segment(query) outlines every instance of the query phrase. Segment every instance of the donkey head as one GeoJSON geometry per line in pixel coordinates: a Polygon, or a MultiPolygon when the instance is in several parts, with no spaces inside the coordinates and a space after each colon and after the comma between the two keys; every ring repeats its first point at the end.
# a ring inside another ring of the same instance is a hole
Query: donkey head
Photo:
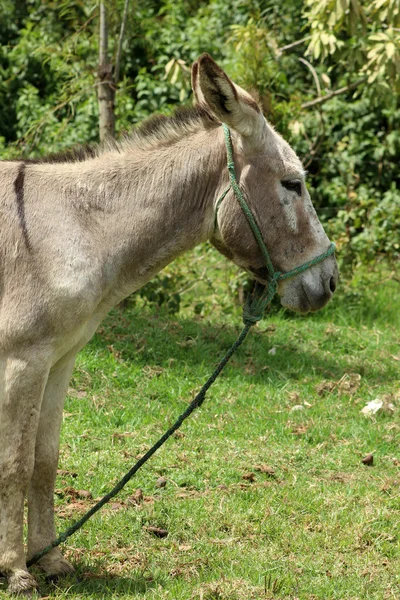
{"type": "MultiPolygon", "coordinates": [[[[305,175],[301,162],[293,150],[265,119],[256,100],[231,80],[209,55],[204,54],[194,63],[192,71],[192,83],[196,102],[208,111],[214,119],[227,124],[231,131],[236,171],[240,187],[261,231],[275,270],[287,272],[325,252],[330,243],[316,214],[305,184],[305,175]]],[[[239,204],[230,190],[218,212],[216,229],[210,239],[217,249],[241,267],[247,269],[262,283],[266,283],[267,273],[261,253],[239,204]]],[[[300,274],[278,283],[278,290],[282,305],[299,312],[315,311],[325,305],[335,291],[338,275],[337,263],[333,255],[300,274]]]]}

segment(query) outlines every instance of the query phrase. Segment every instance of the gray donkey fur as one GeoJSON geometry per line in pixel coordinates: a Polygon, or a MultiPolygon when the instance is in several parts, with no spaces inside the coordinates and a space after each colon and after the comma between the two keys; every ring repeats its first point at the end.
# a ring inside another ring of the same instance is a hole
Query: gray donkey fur
{"type": "MultiPolygon", "coordinates": [[[[77,352],[87,343],[110,308],[143,285],[180,254],[209,239],[219,251],[263,281],[265,270],[259,249],[234,196],[229,192],[218,213],[217,228],[214,224],[215,202],[228,185],[228,179],[222,121],[231,128],[236,167],[240,184],[261,229],[275,268],[285,272],[324,252],[330,244],[314,210],[305,185],[303,167],[291,147],[267,124],[255,99],[230,80],[209,55],[202,55],[193,66],[192,76],[196,107],[178,111],[174,117],[152,118],[123,142],[79,155],[38,162],[5,161],[0,164],[0,569],[7,576],[9,593],[33,594],[37,582],[27,570],[23,539],[24,497],[28,497],[28,558],[55,539],[53,498],[59,448],[59,436],[65,395],[77,352]]],[[[282,305],[301,312],[320,309],[331,297],[337,281],[337,265],[333,256],[301,274],[278,284],[282,305]]],[[[39,562],[48,576],[58,576],[74,570],[57,547],[39,562]]]]}

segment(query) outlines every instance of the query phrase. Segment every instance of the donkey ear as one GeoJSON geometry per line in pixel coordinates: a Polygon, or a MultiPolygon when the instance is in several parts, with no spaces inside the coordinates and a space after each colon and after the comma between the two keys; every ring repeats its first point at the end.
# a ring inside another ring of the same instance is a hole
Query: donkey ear
{"type": "Polygon", "coordinates": [[[251,136],[260,130],[260,122],[263,121],[262,113],[256,101],[244,90],[232,82],[223,70],[217,64],[208,53],[203,53],[193,65],[192,70],[192,86],[195,97],[197,103],[204,106],[218,119],[245,137],[251,136]]]}

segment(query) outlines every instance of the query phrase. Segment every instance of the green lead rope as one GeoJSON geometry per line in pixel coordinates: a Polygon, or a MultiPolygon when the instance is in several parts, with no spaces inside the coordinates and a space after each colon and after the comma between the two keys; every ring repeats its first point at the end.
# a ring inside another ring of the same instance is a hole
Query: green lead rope
{"type": "Polygon", "coordinates": [[[260,231],[237,183],[230,132],[227,126],[223,124],[226,145],[230,185],[217,202],[216,211],[231,188],[243,211],[261,251],[269,273],[269,279],[267,287],[257,282],[252,294],[248,298],[243,310],[244,327],[235,342],[229,349],[194,399],[168,430],[162,436],[137,462],[115,486],[111,491],[102,498],[85,514],[62,533],[50,544],[30,558],[27,562],[28,567],[39,561],[42,557],[65,541],[78,530],[96,513],[108,502],[119,493],[136,473],[150,458],[179,428],[195,409],[202,405],[205,399],[206,393],[235,352],[243,343],[251,327],[258,321],[262,319],[265,309],[277,291],[277,281],[298,275],[333,254],[335,250],[335,244],[331,244],[327,251],[314,259],[286,273],[282,273],[274,269],[260,231]]]}

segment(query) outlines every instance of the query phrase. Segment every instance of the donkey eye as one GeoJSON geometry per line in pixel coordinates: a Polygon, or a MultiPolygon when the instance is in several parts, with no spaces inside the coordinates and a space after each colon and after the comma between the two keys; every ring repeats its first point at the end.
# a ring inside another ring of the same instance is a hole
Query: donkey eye
{"type": "Polygon", "coordinates": [[[292,179],[294,180],[285,180],[281,181],[282,186],[288,190],[296,192],[298,196],[301,196],[302,192],[302,188],[301,181],[297,179],[292,179]]]}

